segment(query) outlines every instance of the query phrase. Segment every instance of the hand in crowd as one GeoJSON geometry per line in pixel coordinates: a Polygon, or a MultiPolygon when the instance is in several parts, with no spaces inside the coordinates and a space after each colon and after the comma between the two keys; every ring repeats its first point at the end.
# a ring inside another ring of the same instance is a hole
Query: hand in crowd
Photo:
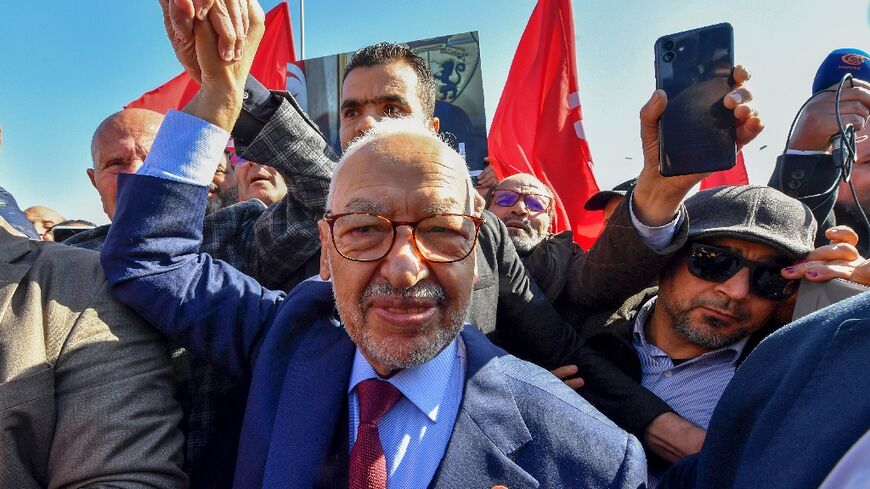
{"type": "MultiPolygon", "coordinates": [[[[644,223],[651,226],[659,226],[670,222],[674,217],[680,204],[691,188],[705,178],[709,174],[698,174],[670,177],[663,177],[659,172],[659,154],[658,123],[667,105],[667,96],[663,90],[656,90],[640,112],[641,126],[641,135],[644,158],[644,166],[639,176],[634,195],[634,210],[637,217],[644,223]]],[[[748,104],[752,99],[752,93],[743,85],[750,79],[750,73],[743,66],[736,66],[733,71],[735,87],[724,99],[724,106],[733,111],[736,121],[736,135],[738,150],[754,139],[763,130],[763,124],[756,111],[748,104]]]]}
{"type": "Polygon", "coordinates": [[[585,382],[579,375],[579,368],[575,365],[566,365],[550,371],[552,374],[564,382],[569,387],[573,390],[577,390],[584,386],[585,382]]]}
{"type": "MultiPolygon", "coordinates": [[[[812,151],[823,151],[829,149],[831,136],[838,132],[835,111],[836,92],[822,92],[809,102],[797,123],[789,143],[789,149],[812,151]]],[[[847,82],[841,92],[840,116],[843,124],[851,124],[855,127],[856,131],[860,131],[870,119],[870,82],[858,79],[852,79],[853,87],[847,82]]],[[[838,85],[832,85],[828,90],[836,90],[838,85]]]]}
{"type": "Polygon", "coordinates": [[[650,423],[646,430],[644,442],[649,449],[663,459],[669,462],[674,463],[688,456],[700,451],[707,433],[702,429],[673,412],[669,412],[658,416],[650,423]]]}
{"type": "MultiPolygon", "coordinates": [[[[491,165],[487,165],[481,172],[478,177],[478,187],[492,187],[496,186],[499,182],[494,170],[491,165]]],[[[488,156],[484,161],[489,161],[488,156]]]]}
{"type": "MultiPolygon", "coordinates": [[[[172,22],[168,23],[168,33],[178,56],[189,71],[197,66],[201,81],[202,88],[184,110],[189,113],[228,131],[233,127],[241,107],[243,91],[245,82],[264,31],[264,14],[257,0],[250,0],[246,5],[247,10],[248,30],[243,45],[241,58],[237,61],[228,62],[222,58],[219,52],[219,35],[209,20],[193,19],[194,44],[192,52],[188,43],[179,43],[173,39],[173,33],[170,29],[172,22]]],[[[171,14],[172,6],[164,5],[164,17],[171,14]]]]}
{"type": "Polygon", "coordinates": [[[870,285],[870,262],[861,257],[855,246],[858,242],[858,237],[854,230],[846,226],[837,226],[827,230],[824,235],[832,242],[814,250],[802,260],[791,267],[783,268],[782,275],[786,278],[795,280],[804,279],[815,282],[822,282],[837,278],[850,280],[870,285]]]}
{"type": "Polygon", "coordinates": [[[194,21],[208,20],[218,37],[217,51],[220,56],[227,62],[241,59],[244,46],[250,27],[251,18],[249,13],[250,7],[248,0],[159,0],[164,13],[164,24],[178,58],[190,76],[199,83],[200,75],[194,44],[194,21]]]}

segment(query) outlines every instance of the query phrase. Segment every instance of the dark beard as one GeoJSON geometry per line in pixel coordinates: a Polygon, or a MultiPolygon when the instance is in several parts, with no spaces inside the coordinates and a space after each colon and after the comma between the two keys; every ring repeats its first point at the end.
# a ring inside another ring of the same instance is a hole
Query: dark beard
{"type": "MultiPolygon", "coordinates": [[[[692,302],[689,308],[682,310],[677,310],[668,304],[660,304],[671,318],[672,326],[677,334],[692,344],[708,350],[717,350],[734,343],[751,334],[751,329],[737,329],[728,335],[718,334],[715,330],[723,325],[717,318],[708,317],[700,319],[715,332],[709,332],[693,323],[690,317],[692,311],[701,306],[709,306],[716,309],[728,311],[736,317],[738,323],[744,323],[749,319],[749,315],[742,309],[730,307],[730,299],[714,302],[697,300],[692,302]]],[[[659,306],[660,298],[655,305],[659,306]]]]}

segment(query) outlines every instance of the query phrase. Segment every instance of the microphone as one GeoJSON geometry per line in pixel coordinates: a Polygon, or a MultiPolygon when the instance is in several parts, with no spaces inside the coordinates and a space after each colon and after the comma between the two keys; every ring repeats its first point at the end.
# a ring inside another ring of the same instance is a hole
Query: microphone
{"type": "Polygon", "coordinates": [[[812,93],[815,94],[835,84],[839,83],[846,74],[851,74],[855,78],[870,81],[870,54],[857,48],[841,48],[833,51],[826,57],[817,70],[812,86],[812,93]]]}
{"type": "MultiPolygon", "coordinates": [[[[825,58],[818,69],[813,82],[812,89],[813,95],[841,82],[844,76],[850,73],[854,79],[870,80],[870,54],[857,48],[841,48],[833,51],[825,58]]],[[[832,155],[835,167],[842,168],[845,164],[844,148],[841,133],[837,132],[831,137],[832,155]]]]}

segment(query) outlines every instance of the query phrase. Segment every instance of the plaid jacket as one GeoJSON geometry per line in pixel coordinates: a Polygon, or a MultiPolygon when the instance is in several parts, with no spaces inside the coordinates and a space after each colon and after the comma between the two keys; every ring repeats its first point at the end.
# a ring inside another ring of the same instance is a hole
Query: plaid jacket
{"type": "Polygon", "coordinates": [[[244,158],[273,167],[283,176],[288,189],[287,196],[280,202],[268,208],[254,223],[253,230],[244,224],[241,239],[224,234],[221,228],[215,226],[204,236],[203,250],[223,259],[219,250],[225,250],[231,264],[237,261],[243,265],[236,267],[256,279],[267,288],[289,290],[304,279],[318,272],[320,245],[318,235],[317,222],[324,214],[329,184],[337,157],[317,126],[288,93],[275,93],[284,100],[249,146],[240,146],[237,138],[237,149],[244,158]]]}

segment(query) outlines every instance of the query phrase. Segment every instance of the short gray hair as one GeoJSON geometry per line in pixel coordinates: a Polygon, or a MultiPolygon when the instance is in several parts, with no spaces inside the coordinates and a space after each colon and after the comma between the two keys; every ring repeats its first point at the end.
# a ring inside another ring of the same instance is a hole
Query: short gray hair
{"type": "Polygon", "coordinates": [[[402,117],[400,118],[384,118],[363,134],[352,140],[335,166],[329,188],[327,199],[327,208],[331,207],[334,196],[336,178],[346,161],[362,148],[370,146],[377,147],[390,138],[402,135],[419,137],[434,143],[439,147],[448,160],[453,160],[466,168],[465,177],[467,197],[466,212],[475,215],[481,214],[475,202],[476,192],[462,157],[421,119],[416,117],[402,117]]]}

